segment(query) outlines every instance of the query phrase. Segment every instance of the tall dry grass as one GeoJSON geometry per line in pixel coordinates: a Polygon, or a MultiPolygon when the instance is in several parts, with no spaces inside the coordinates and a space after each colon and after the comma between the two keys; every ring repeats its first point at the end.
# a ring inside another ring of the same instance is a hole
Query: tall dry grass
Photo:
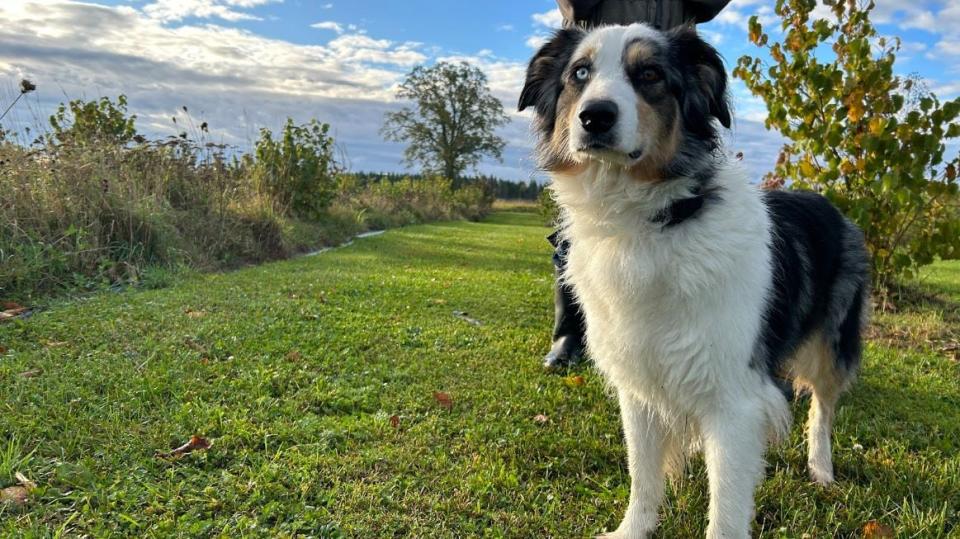
{"type": "MultiPolygon", "coordinates": [[[[232,155],[229,148],[199,141],[187,135],[148,142],[131,130],[123,140],[50,133],[29,146],[5,136],[0,138],[0,299],[28,300],[44,295],[129,283],[150,285],[156,276],[176,267],[210,271],[287,257],[306,250],[338,243],[361,231],[442,219],[478,218],[491,208],[492,198],[482,186],[470,184],[454,190],[451,181],[441,179],[360,181],[333,168],[310,172],[336,186],[336,192],[323,203],[322,210],[306,216],[290,211],[289,196],[278,197],[276,188],[262,189],[264,170],[286,170],[290,167],[267,167],[254,155],[232,155]]],[[[302,186],[303,170],[295,180],[302,186]]]]}

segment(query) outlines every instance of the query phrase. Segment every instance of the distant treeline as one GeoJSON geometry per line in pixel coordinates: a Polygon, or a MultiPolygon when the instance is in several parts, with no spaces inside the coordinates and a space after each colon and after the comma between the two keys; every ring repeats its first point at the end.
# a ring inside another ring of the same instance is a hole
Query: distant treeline
{"type": "MultiPolygon", "coordinates": [[[[491,176],[480,175],[480,176],[463,177],[452,180],[454,188],[470,185],[481,186],[486,193],[493,195],[496,199],[519,200],[538,200],[544,186],[534,181],[514,181],[502,179],[491,176]]],[[[362,184],[386,180],[392,182],[400,181],[405,179],[416,180],[426,179],[426,176],[419,174],[360,172],[345,173],[355,178],[357,182],[362,184]]]]}

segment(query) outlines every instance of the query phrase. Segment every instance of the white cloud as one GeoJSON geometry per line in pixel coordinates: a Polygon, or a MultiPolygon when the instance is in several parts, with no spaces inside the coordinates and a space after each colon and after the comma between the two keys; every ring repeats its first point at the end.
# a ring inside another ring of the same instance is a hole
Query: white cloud
{"type": "Polygon", "coordinates": [[[909,14],[900,25],[901,28],[906,29],[917,29],[931,31],[935,31],[937,24],[936,19],[932,12],[928,11],[920,11],[909,14]]]}
{"type": "Polygon", "coordinates": [[[932,84],[930,89],[934,93],[942,100],[954,99],[960,96],[960,82],[949,82],[951,83],[939,84],[932,84]]]}
{"type": "Polygon", "coordinates": [[[280,2],[284,0],[155,0],[143,7],[143,12],[152,18],[165,22],[177,22],[189,17],[204,18],[218,18],[229,21],[250,20],[260,20],[260,18],[241,10],[248,9],[275,2],[280,2]]]}
{"type": "Polygon", "coordinates": [[[538,49],[546,43],[548,39],[548,35],[539,34],[529,36],[525,42],[527,46],[533,49],[538,49]]]}
{"type": "Polygon", "coordinates": [[[496,31],[501,32],[512,32],[516,29],[515,28],[512,24],[501,24],[496,27],[496,31]]]}
{"type": "Polygon", "coordinates": [[[325,30],[329,30],[333,31],[338,34],[343,34],[344,30],[343,26],[339,23],[331,21],[322,21],[310,25],[312,28],[325,30]]]}
{"type": "Polygon", "coordinates": [[[563,24],[563,17],[558,7],[549,11],[538,13],[534,13],[531,17],[535,29],[534,33],[528,36],[525,42],[527,46],[533,49],[538,49],[546,42],[549,37],[548,31],[551,30],[561,28],[563,24]]]}
{"type": "Polygon", "coordinates": [[[558,7],[554,9],[546,12],[533,14],[532,19],[535,24],[549,28],[560,28],[563,23],[563,17],[558,7]]]}
{"type": "MultiPolygon", "coordinates": [[[[399,170],[403,147],[383,141],[378,133],[385,113],[398,107],[392,90],[413,66],[443,57],[443,52],[417,42],[397,42],[363,34],[355,26],[340,24],[342,32],[324,45],[303,45],[264,37],[245,30],[212,24],[171,26],[158,18],[129,7],[111,7],[61,0],[28,0],[0,4],[0,81],[28,78],[38,83],[39,91],[31,95],[31,114],[19,120],[8,116],[5,127],[22,128],[46,117],[61,100],[127,94],[131,112],[139,116],[138,129],[151,136],[165,136],[178,132],[169,119],[184,104],[193,116],[209,123],[213,139],[247,149],[261,127],[278,128],[288,116],[302,122],[314,117],[331,124],[336,140],[345,147],[356,170],[399,170]]],[[[527,118],[518,118],[501,131],[509,142],[504,164],[485,163],[480,170],[515,179],[527,179],[533,173],[527,118]]],[[[499,58],[490,50],[480,50],[475,55],[457,57],[480,66],[489,77],[491,89],[512,112],[523,77],[522,64],[499,58]]],[[[257,1],[245,0],[249,3],[234,2],[238,9],[257,1]]]]}
{"type": "Polygon", "coordinates": [[[721,45],[724,41],[726,36],[723,33],[701,28],[697,32],[709,42],[716,47],[721,45]]]}
{"type": "Polygon", "coordinates": [[[779,21],[772,8],[772,3],[765,0],[732,0],[717,16],[715,20],[718,24],[738,27],[746,31],[750,17],[755,15],[758,16],[759,22],[766,27],[776,23],[779,21]]]}
{"type": "Polygon", "coordinates": [[[960,39],[951,38],[949,39],[946,38],[941,40],[935,45],[935,49],[941,53],[953,56],[960,56],[960,39]]]}

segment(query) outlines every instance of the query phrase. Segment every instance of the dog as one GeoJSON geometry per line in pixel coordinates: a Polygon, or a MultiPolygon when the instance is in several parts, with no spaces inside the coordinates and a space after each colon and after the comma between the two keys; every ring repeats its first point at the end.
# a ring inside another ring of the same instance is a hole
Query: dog
{"type": "Polygon", "coordinates": [[[732,124],[722,57],[689,26],[662,33],[644,24],[558,31],[538,51],[529,63],[518,109],[534,108],[539,165],[551,175],[551,191],[561,209],[561,235],[571,242],[565,280],[571,283],[585,314],[587,350],[619,398],[631,483],[628,507],[620,527],[605,537],[646,538],[655,530],[666,477],[678,471],[691,451],[703,451],[709,478],[708,538],[748,538],[754,514],[754,492],[764,473],[764,449],[790,430],[789,387],[812,394],[807,430],[811,479],[823,485],[832,482],[831,428],[838,397],[853,381],[861,359],[861,335],[869,305],[869,261],[862,232],[823,197],[812,193],[759,190],[721,151],[721,129],[732,124]]]}

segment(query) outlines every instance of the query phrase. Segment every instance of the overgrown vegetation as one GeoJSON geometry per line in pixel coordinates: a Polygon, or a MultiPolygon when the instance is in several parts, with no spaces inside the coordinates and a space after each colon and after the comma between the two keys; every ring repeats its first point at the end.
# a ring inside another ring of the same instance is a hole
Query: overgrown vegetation
{"type": "Polygon", "coordinates": [[[877,289],[883,291],[899,277],[913,278],[920,267],[937,259],[960,259],[960,219],[957,177],[960,155],[946,155],[946,140],[960,136],[960,98],[942,103],[934,94],[916,85],[914,79],[893,74],[900,41],[879,37],[869,18],[875,4],[849,0],[825,0],[830,13],[826,19],[815,16],[816,0],[778,0],[775,9],[783,32],[781,41],[773,41],[754,16],[750,21],[750,40],[768,54],[772,63],[748,55],[741,58],[734,72],[769,108],[766,126],[777,130],[789,140],[766,184],[775,186],[790,182],[792,187],[819,191],[829,198],[863,229],[873,258],[877,289]]]}
{"type": "Polygon", "coordinates": [[[290,119],[277,136],[264,129],[251,154],[241,155],[227,147],[209,142],[207,123],[196,126],[190,118],[180,135],[161,140],[147,140],[136,131],[136,117],[129,114],[125,97],[73,102],[62,105],[50,119],[48,132],[29,145],[15,143],[10,132],[0,133],[0,299],[25,301],[40,295],[126,283],[152,285],[170,270],[184,267],[210,271],[279,258],[326,245],[336,244],[366,229],[398,226],[440,219],[480,218],[493,203],[491,188],[484,183],[464,180],[456,184],[441,178],[396,181],[368,176],[361,182],[340,170],[327,125],[314,121],[299,126],[290,119]]]}
{"type": "MultiPolygon", "coordinates": [[[[549,346],[553,280],[545,229],[534,212],[503,212],[479,222],[445,222],[395,230],[322,255],[278,262],[226,274],[197,275],[166,289],[106,294],[44,310],[28,320],[0,323],[0,490],[30,483],[21,502],[0,503],[0,537],[452,537],[583,538],[616,528],[627,506],[630,484],[618,411],[602,380],[590,370],[559,376],[543,374],[539,359],[549,346]],[[179,458],[160,458],[198,434],[213,445],[179,458]]],[[[758,491],[753,537],[789,539],[886,537],[953,538],[960,532],[960,367],[956,356],[960,311],[960,262],[941,262],[923,269],[916,301],[902,302],[900,312],[881,314],[865,350],[862,374],[837,411],[833,451],[837,482],[826,488],[809,481],[802,427],[809,400],[800,397],[793,405],[795,424],[788,439],[768,451],[766,476],[758,491]]],[[[702,459],[693,459],[689,470],[668,487],[658,538],[703,538],[706,525],[708,484],[702,459]]]]}

